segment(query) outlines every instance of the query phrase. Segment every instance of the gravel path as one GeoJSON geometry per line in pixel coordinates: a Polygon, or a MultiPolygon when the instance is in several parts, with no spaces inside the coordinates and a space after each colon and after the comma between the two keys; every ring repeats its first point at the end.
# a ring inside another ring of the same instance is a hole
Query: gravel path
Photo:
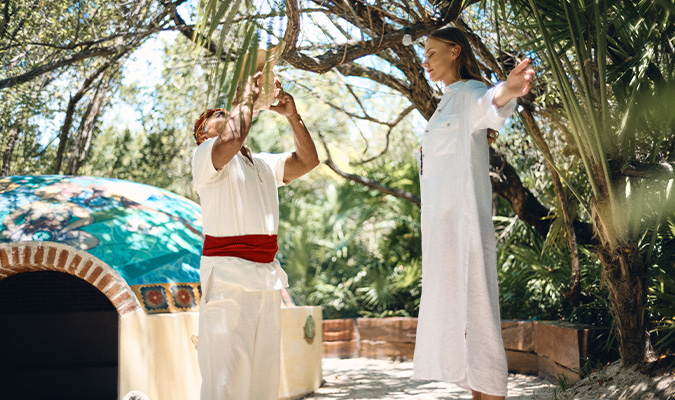
{"type": "MultiPolygon", "coordinates": [[[[423,400],[450,399],[471,399],[470,393],[463,390],[454,385],[440,382],[412,380],[412,361],[396,361],[361,358],[344,359],[332,358],[323,358],[323,372],[324,384],[314,393],[304,399],[338,400],[355,399],[419,399],[423,400]]],[[[556,386],[546,381],[533,376],[509,374],[509,400],[538,400],[552,395],[556,386]]]]}

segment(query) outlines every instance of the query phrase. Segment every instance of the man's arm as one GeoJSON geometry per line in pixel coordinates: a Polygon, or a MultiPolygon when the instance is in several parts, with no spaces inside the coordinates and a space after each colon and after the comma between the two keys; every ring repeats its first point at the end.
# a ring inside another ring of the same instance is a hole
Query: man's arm
{"type": "Polygon", "coordinates": [[[286,117],[290,124],[294,135],[295,150],[288,158],[285,163],[283,181],[287,184],[311,171],[320,163],[314,142],[303,121],[298,113],[292,96],[282,90],[280,81],[277,81],[277,98],[280,100],[278,104],[269,108],[274,111],[286,117]]]}
{"type": "Polygon", "coordinates": [[[283,179],[286,184],[306,174],[319,165],[319,160],[315,145],[312,138],[298,112],[287,117],[292,129],[294,137],[295,150],[287,160],[286,160],[283,179]]]}
{"type": "Polygon", "coordinates": [[[217,170],[227,164],[241,149],[247,137],[250,130],[252,121],[253,105],[258,96],[259,90],[258,85],[259,73],[254,76],[249,78],[245,85],[241,102],[233,109],[228,118],[216,118],[207,124],[208,133],[217,134],[212,150],[211,157],[214,168],[217,170]]]}

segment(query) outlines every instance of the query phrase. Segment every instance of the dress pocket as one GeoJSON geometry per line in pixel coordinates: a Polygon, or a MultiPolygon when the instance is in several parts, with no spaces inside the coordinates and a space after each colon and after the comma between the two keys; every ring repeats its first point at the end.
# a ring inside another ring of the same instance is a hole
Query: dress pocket
{"type": "Polygon", "coordinates": [[[458,130],[459,114],[453,114],[455,115],[440,116],[428,129],[429,138],[428,143],[430,150],[437,154],[451,154],[455,152],[458,138],[458,130]]]}

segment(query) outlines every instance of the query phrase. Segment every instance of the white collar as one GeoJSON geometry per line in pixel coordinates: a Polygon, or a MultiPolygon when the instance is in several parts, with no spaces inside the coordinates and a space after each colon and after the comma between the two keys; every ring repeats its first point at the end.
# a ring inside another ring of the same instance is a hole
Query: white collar
{"type": "Polygon", "coordinates": [[[443,89],[444,93],[453,93],[457,91],[462,85],[468,81],[469,80],[459,80],[457,81],[452,83],[448,85],[443,89]]]}

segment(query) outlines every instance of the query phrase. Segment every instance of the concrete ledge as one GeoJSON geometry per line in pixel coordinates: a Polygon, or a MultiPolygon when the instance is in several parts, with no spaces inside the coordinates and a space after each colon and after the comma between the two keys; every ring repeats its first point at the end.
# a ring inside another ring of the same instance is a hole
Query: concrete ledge
{"type": "Polygon", "coordinates": [[[530,320],[525,321],[507,320],[501,320],[501,327],[505,350],[513,350],[521,352],[535,352],[534,331],[534,323],[530,320]]]}
{"type": "Polygon", "coordinates": [[[394,359],[402,361],[407,360],[412,360],[413,358],[415,343],[403,343],[380,341],[376,341],[362,340],[360,343],[360,349],[359,356],[374,359],[394,359]]]}
{"type": "Polygon", "coordinates": [[[343,341],[327,341],[324,337],[324,342],[322,343],[322,347],[323,357],[348,358],[352,358],[359,357],[359,343],[357,340],[343,341]]]}
{"type": "MultiPolygon", "coordinates": [[[[556,383],[560,374],[566,376],[572,384],[580,380],[579,371],[582,367],[588,355],[595,352],[595,340],[603,330],[591,326],[558,321],[525,321],[503,320],[501,326],[509,372],[537,375],[556,383]]],[[[356,319],[328,320],[323,322],[323,356],[340,358],[363,357],[377,359],[388,359],[409,360],[413,359],[417,324],[417,318],[396,317],[379,319],[360,318],[356,319]]]]}
{"type": "Polygon", "coordinates": [[[595,343],[597,336],[604,330],[587,325],[570,323],[563,321],[537,321],[534,325],[535,351],[538,357],[539,375],[556,382],[559,374],[565,375],[572,383],[576,383],[580,378],[578,371],[583,367],[588,355],[594,353],[596,348],[595,343]]]}
{"type": "Polygon", "coordinates": [[[515,350],[511,350],[505,349],[509,373],[510,372],[525,374],[537,375],[539,371],[538,368],[538,362],[537,355],[533,352],[523,352],[515,350]]]}
{"type": "Polygon", "coordinates": [[[562,375],[566,376],[572,385],[580,380],[580,376],[578,372],[565,367],[550,359],[544,356],[537,355],[537,362],[538,376],[554,383],[558,382],[558,378],[562,375]]]}
{"type": "Polygon", "coordinates": [[[415,343],[417,326],[417,318],[393,317],[379,319],[359,318],[356,323],[361,340],[401,343],[415,343]]]}

